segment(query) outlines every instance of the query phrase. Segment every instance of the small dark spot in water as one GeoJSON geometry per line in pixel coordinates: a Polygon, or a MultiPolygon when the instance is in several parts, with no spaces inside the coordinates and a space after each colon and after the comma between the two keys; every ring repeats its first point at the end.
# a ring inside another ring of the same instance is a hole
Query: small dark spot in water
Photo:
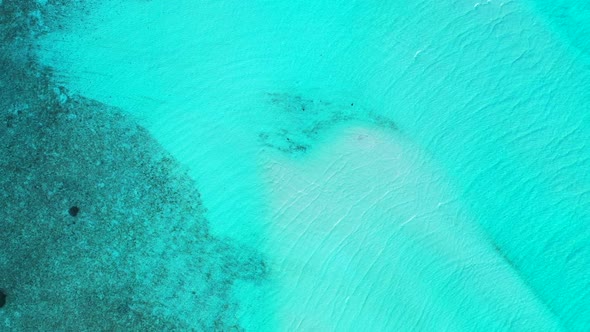
{"type": "Polygon", "coordinates": [[[78,214],[80,210],[79,207],[75,206],[72,206],[68,211],[71,216],[76,217],[78,214]]]}
{"type": "Polygon", "coordinates": [[[6,293],[2,290],[0,290],[0,308],[4,307],[6,303],[6,299],[7,297],[6,293]]]}
{"type": "Polygon", "coordinates": [[[294,147],[295,152],[296,151],[303,152],[307,151],[307,147],[302,145],[298,145],[294,147]]]}
{"type": "Polygon", "coordinates": [[[8,115],[6,118],[6,125],[8,128],[12,128],[13,126],[13,124],[14,120],[15,120],[13,115],[8,115]]]}
{"type": "Polygon", "coordinates": [[[351,103],[351,106],[354,106],[354,103],[351,103]]]}

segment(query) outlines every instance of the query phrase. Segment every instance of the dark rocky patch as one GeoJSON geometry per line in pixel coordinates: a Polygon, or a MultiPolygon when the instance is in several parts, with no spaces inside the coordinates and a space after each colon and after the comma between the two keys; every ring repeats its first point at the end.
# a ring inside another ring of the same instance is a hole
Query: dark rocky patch
{"type": "MultiPolygon", "coordinates": [[[[51,330],[56,331],[201,331],[241,329],[236,318],[237,302],[231,297],[234,280],[261,280],[266,275],[266,267],[257,252],[211,236],[199,192],[185,170],[138,124],[119,110],[86,98],[69,94],[66,88],[55,83],[52,71],[37,64],[34,54],[34,37],[52,28],[41,23],[67,13],[69,2],[51,1],[44,7],[33,0],[3,0],[0,5],[0,158],[0,225],[3,237],[0,243],[0,285],[10,290],[10,304],[0,309],[0,330],[21,331],[51,330]],[[82,214],[71,202],[84,202],[82,214]],[[82,222],[72,223],[73,215],[82,222]]],[[[7,301],[6,293],[2,291],[0,301],[7,301]]]]}
{"type": "Polygon", "coordinates": [[[344,103],[340,104],[323,100],[306,99],[298,95],[293,95],[285,93],[268,93],[269,108],[285,119],[286,126],[270,131],[261,132],[258,138],[262,145],[292,156],[304,155],[311,150],[323,133],[337,125],[354,121],[358,121],[392,130],[398,130],[396,124],[391,120],[366,109],[361,108],[352,103],[344,103]]]}

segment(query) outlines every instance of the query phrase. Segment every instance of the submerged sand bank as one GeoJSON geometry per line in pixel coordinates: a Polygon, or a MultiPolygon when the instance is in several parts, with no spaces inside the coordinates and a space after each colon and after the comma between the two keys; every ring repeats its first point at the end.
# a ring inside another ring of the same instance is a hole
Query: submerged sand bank
{"type": "Polygon", "coordinates": [[[437,326],[444,330],[508,329],[557,330],[556,322],[490,241],[474,226],[473,217],[457,199],[442,171],[423,155],[417,147],[403,138],[382,130],[357,127],[344,129],[307,160],[295,162],[277,157],[267,165],[267,179],[272,203],[268,245],[269,261],[280,290],[275,296],[280,330],[338,330],[342,331],[367,330],[375,331],[420,329],[427,330],[437,326]]]}

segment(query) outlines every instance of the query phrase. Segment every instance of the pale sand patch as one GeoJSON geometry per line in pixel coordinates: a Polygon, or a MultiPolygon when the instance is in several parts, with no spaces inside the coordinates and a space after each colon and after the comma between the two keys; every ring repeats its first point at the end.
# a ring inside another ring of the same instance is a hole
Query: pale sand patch
{"type": "Polygon", "coordinates": [[[509,329],[548,330],[557,329],[555,321],[488,239],[476,229],[474,220],[461,205],[441,170],[423,156],[418,148],[399,136],[374,129],[354,127],[345,129],[306,160],[297,162],[276,155],[266,166],[268,196],[272,200],[267,249],[273,279],[279,286],[274,298],[277,304],[276,321],[281,331],[333,331],[440,330],[509,329]]]}

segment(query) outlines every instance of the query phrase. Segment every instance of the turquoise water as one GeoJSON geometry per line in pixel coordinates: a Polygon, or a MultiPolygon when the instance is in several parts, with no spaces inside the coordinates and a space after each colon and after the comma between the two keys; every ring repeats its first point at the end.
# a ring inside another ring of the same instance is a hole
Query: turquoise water
{"type": "MultiPolygon", "coordinates": [[[[311,3],[302,1],[106,1],[82,4],[59,18],[61,29],[52,29],[35,40],[37,60],[52,69],[52,82],[68,91],[115,107],[142,126],[186,172],[199,192],[212,235],[234,246],[252,248],[268,268],[264,278],[231,280],[230,296],[236,303],[234,330],[269,331],[585,331],[590,329],[590,94],[590,9],[582,1],[455,1],[445,2],[323,1],[311,3]]],[[[203,310],[178,293],[165,315],[190,322],[190,310],[203,310]]],[[[162,290],[195,271],[174,260],[167,268],[176,274],[155,287],[162,290]]],[[[159,242],[152,233],[145,243],[159,242]]]]}
{"type": "MultiPolygon", "coordinates": [[[[590,24],[588,18],[590,14],[590,4],[584,1],[552,1],[536,0],[531,3],[533,8],[539,11],[540,17],[550,25],[550,29],[558,33],[560,39],[578,49],[582,56],[588,58],[590,50],[590,42],[586,36],[590,33],[590,24]]],[[[575,50],[571,53],[575,54],[575,50]]]]}

